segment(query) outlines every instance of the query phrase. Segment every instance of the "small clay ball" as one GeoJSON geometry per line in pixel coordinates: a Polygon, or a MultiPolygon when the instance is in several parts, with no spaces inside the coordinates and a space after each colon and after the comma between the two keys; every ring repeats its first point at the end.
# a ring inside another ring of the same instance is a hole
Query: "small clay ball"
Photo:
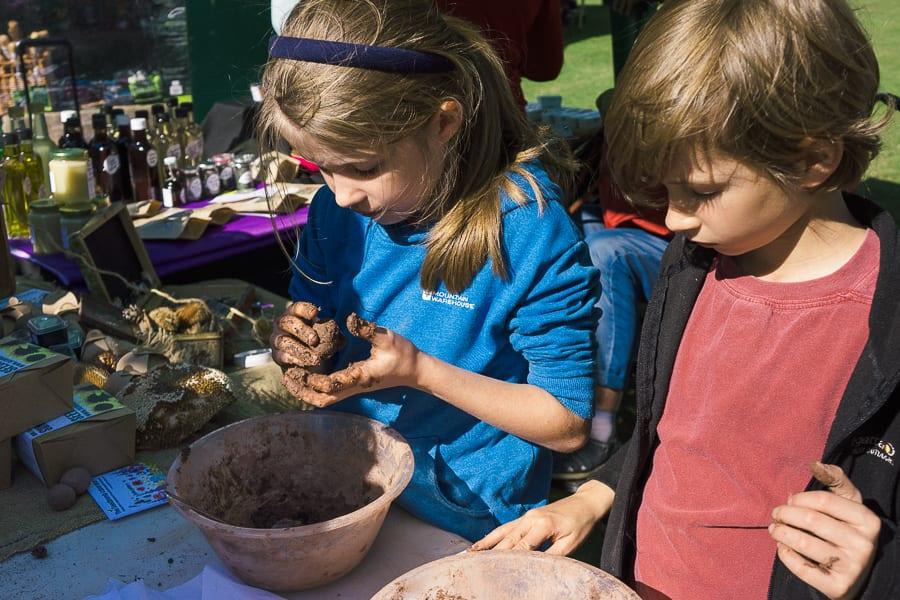
{"type": "Polygon", "coordinates": [[[66,471],[60,479],[60,483],[67,485],[73,489],[79,496],[86,492],[91,482],[91,476],[89,471],[82,467],[75,467],[66,471]]]}
{"type": "Polygon", "coordinates": [[[76,494],[73,488],[64,484],[60,483],[50,487],[48,494],[48,503],[53,510],[58,511],[62,511],[74,506],[76,499],[76,494]]]}

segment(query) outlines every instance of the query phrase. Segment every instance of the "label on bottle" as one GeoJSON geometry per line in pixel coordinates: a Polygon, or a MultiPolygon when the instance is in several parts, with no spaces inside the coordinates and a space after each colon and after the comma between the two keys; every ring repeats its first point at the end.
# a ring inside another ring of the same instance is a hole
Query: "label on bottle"
{"type": "Polygon", "coordinates": [[[110,175],[114,175],[118,171],[120,167],[120,163],[119,158],[117,154],[111,154],[104,160],[103,167],[103,171],[110,175]]]}
{"type": "Polygon", "coordinates": [[[226,166],[221,169],[220,179],[223,181],[231,181],[233,178],[233,171],[231,167],[226,166]]]}
{"type": "Polygon", "coordinates": [[[242,173],[239,178],[238,183],[244,186],[250,186],[252,183],[252,176],[249,170],[242,173]]]}
{"type": "Polygon", "coordinates": [[[186,185],[188,200],[192,202],[200,200],[202,196],[202,183],[199,177],[192,177],[187,180],[186,185]]]}
{"type": "Polygon", "coordinates": [[[195,139],[188,142],[185,148],[185,153],[188,158],[195,160],[199,158],[202,152],[202,143],[198,140],[195,139]]]}
{"type": "Polygon", "coordinates": [[[174,157],[180,160],[181,156],[181,149],[179,144],[176,143],[169,146],[166,151],[166,157],[174,157]]]}
{"type": "Polygon", "coordinates": [[[208,175],[206,179],[206,186],[207,190],[211,196],[215,196],[219,194],[220,188],[220,180],[218,174],[214,173],[208,175]]]}
{"type": "Polygon", "coordinates": [[[92,168],[88,167],[86,171],[88,198],[93,199],[96,195],[96,190],[95,186],[94,173],[92,168]]]}
{"type": "Polygon", "coordinates": [[[32,190],[32,184],[30,178],[26,176],[23,179],[22,183],[23,189],[25,196],[30,197],[32,190]]]}
{"type": "Polygon", "coordinates": [[[172,190],[168,188],[162,188],[162,200],[164,207],[169,208],[173,208],[175,205],[174,200],[174,196],[172,190]]]}
{"type": "Polygon", "coordinates": [[[158,163],[158,156],[156,150],[150,149],[147,153],[147,162],[148,166],[152,167],[156,167],[158,163]]]}

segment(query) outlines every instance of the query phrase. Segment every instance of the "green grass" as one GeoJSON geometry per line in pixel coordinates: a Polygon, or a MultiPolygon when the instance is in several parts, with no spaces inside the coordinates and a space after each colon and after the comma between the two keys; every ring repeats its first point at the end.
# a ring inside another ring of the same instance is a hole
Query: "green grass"
{"type": "MultiPolygon", "coordinates": [[[[560,77],[551,82],[540,83],[523,80],[522,84],[526,97],[531,101],[539,95],[562,95],[566,106],[594,108],[596,95],[613,86],[613,74],[608,9],[598,0],[588,0],[582,29],[574,22],[566,30],[565,63],[560,77]]],[[[879,60],[881,73],[881,89],[900,95],[900,2],[896,0],[850,0],[858,10],[859,18],[870,34],[879,60]]],[[[881,203],[900,221],[900,129],[895,122],[885,134],[882,152],[871,166],[860,188],[860,192],[881,203]]]]}

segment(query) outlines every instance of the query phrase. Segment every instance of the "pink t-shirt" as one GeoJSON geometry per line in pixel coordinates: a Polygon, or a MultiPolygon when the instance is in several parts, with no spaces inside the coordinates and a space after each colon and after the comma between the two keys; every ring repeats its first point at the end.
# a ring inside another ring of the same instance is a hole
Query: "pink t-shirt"
{"type": "Polygon", "coordinates": [[[804,491],[811,477],[809,463],[822,458],[826,439],[846,385],[868,337],[868,317],[877,277],[880,251],[878,237],[870,230],[861,247],[848,263],[829,276],[801,283],[773,283],[738,274],[735,262],[725,257],[710,271],[689,320],[677,356],[666,404],[658,429],[659,443],[637,517],[635,580],[644,598],[667,597],[674,599],[766,598],[776,547],[768,532],[772,508],[784,503],[790,494],[804,491]]]}

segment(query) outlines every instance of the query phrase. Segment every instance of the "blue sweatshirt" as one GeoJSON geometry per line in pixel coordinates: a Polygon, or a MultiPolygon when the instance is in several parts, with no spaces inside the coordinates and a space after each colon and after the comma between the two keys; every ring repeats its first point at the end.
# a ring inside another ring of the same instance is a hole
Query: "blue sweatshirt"
{"type": "MultiPolygon", "coordinates": [[[[458,367],[507,382],[532,384],[545,390],[576,415],[590,419],[593,408],[593,308],[600,290],[586,247],[559,200],[560,190],[536,163],[528,168],[539,181],[546,204],[542,211],[521,175],[509,175],[530,197],[523,206],[505,195],[502,199],[502,239],[509,277],[504,281],[493,273],[490,259],[461,294],[450,294],[443,285],[433,294],[420,288],[420,270],[424,260],[426,231],[405,225],[384,225],[337,205],[330,189],[324,187],[311,204],[308,223],[299,241],[296,263],[309,278],[329,284],[320,285],[295,272],[290,288],[291,298],[320,305],[323,316],[336,318],[343,328],[351,311],[404,336],[421,350],[458,367]]],[[[353,396],[329,408],[371,417],[398,430],[412,444],[416,472],[398,502],[418,517],[474,541],[498,525],[521,516],[526,510],[546,503],[553,464],[550,451],[486,423],[429,394],[411,388],[397,387],[353,396]]],[[[344,332],[350,342],[336,356],[336,369],[369,357],[370,344],[344,332]]]]}

